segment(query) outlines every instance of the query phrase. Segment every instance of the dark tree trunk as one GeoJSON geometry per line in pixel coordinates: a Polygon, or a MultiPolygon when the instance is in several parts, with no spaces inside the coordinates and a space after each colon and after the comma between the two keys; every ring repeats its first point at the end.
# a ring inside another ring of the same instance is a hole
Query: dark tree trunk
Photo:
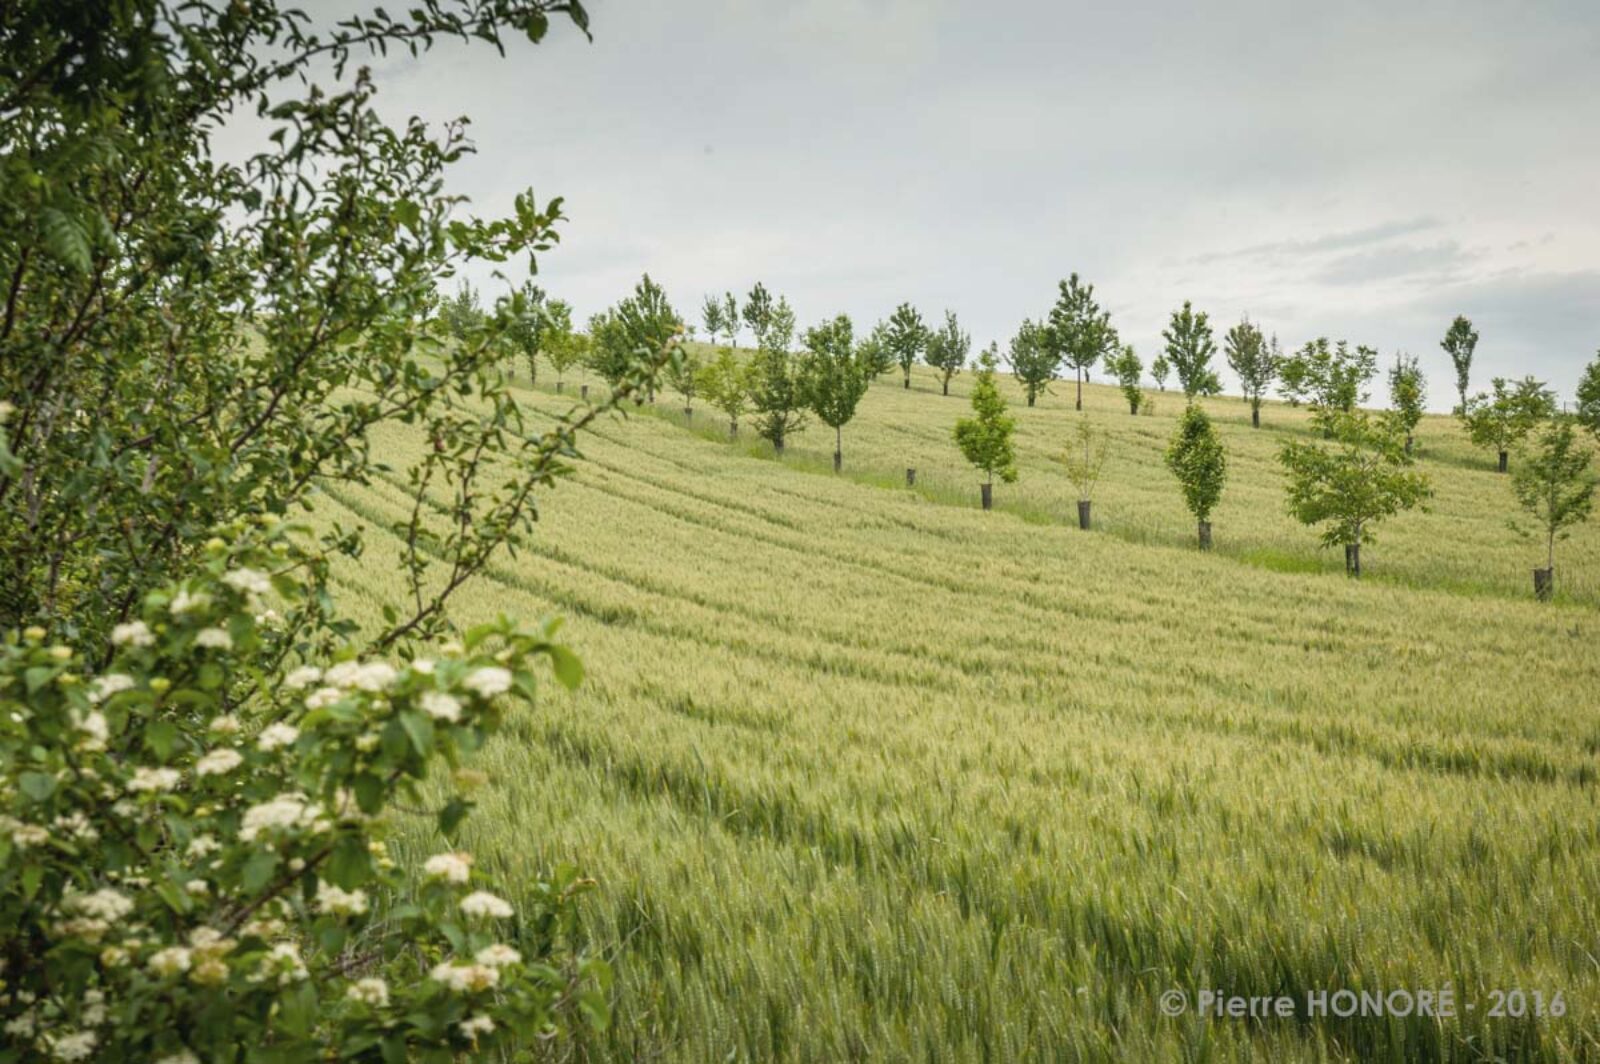
{"type": "Polygon", "coordinates": [[[1034,390],[1030,387],[1027,394],[1027,405],[1032,408],[1035,404],[1035,400],[1036,396],[1034,390]]]}
{"type": "Polygon", "coordinates": [[[910,374],[908,369],[905,373],[903,380],[903,388],[909,391],[910,385],[910,374]]]}
{"type": "Polygon", "coordinates": [[[580,397],[586,401],[588,397],[589,387],[586,383],[580,386],[580,397]]]}
{"type": "Polygon", "coordinates": [[[1405,438],[1404,453],[1408,456],[1412,456],[1413,450],[1414,438],[1412,434],[1408,433],[1405,438]]]}
{"type": "Polygon", "coordinates": [[[1359,578],[1361,574],[1360,543],[1345,544],[1346,573],[1355,578],[1359,578]]]}
{"type": "Polygon", "coordinates": [[[992,482],[986,482],[981,485],[981,501],[982,509],[986,511],[992,509],[992,482]]]}
{"type": "Polygon", "coordinates": [[[1077,504],[1078,512],[1079,526],[1080,530],[1089,530],[1091,526],[1091,500],[1079,500],[1077,504]]]}
{"type": "Polygon", "coordinates": [[[692,422],[693,418],[693,409],[689,406],[685,406],[684,411],[686,418],[692,422]]]}
{"type": "Polygon", "coordinates": [[[1507,472],[1508,468],[1508,453],[1505,449],[1498,452],[1498,472],[1503,474],[1507,472]]]}
{"type": "Polygon", "coordinates": [[[1199,549],[1203,551],[1209,551],[1212,547],[1212,528],[1211,523],[1207,520],[1200,520],[1198,523],[1198,535],[1199,549]]]}
{"type": "Polygon", "coordinates": [[[916,469],[913,467],[907,467],[905,472],[906,480],[907,487],[915,486],[916,480],[916,469]]]}
{"type": "Polygon", "coordinates": [[[1076,401],[1075,408],[1078,412],[1082,410],[1082,396],[1083,376],[1082,369],[1076,370],[1076,401]]]}
{"type": "Polygon", "coordinates": [[[556,393],[561,394],[563,390],[563,382],[559,378],[556,384],[556,393]]]}
{"type": "Polygon", "coordinates": [[[729,434],[731,439],[736,439],[738,436],[738,424],[736,420],[730,420],[729,434]]]}
{"type": "Polygon", "coordinates": [[[1540,601],[1549,601],[1553,598],[1554,586],[1554,572],[1553,567],[1533,569],[1533,580],[1536,599],[1540,601]]]}
{"type": "Polygon", "coordinates": [[[842,426],[836,426],[836,446],[833,456],[833,469],[836,474],[841,472],[842,468],[842,426]]]}
{"type": "Polygon", "coordinates": [[[1139,409],[1139,403],[1137,399],[1130,399],[1130,415],[1137,416],[1139,409]]]}
{"type": "Polygon", "coordinates": [[[784,439],[780,434],[773,442],[774,450],[776,456],[781,457],[784,451],[784,439]]]}
{"type": "Polygon", "coordinates": [[[947,377],[942,380],[942,395],[948,396],[948,392],[949,378],[947,377]]]}
{"type": "Polygon", "coordinates": [[[1259,429],[1260,425],[1260,411],[1258,403],[1252,403],[1252,427],[1259,429]]]}

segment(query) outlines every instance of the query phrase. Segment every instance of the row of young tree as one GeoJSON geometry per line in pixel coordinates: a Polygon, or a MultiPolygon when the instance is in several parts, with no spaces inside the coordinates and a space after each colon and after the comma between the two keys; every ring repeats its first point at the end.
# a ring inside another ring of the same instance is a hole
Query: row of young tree
{"type": "MultiPolygon", "coordinates": [[[[589,319],[587,335],[574,333],[570,307],[528,284],[521,293],[525,325],[509,330],[509,342],[535,375],[540,354],[559,375],[580,364],[615,385],[641,357],[665,357],[665,380],[683,397],[685,414],[692,418],[697,396],[723,412],[735,437],[743,419],[779,453],[812,416],[834,431],[833,469],[843,469],[843,433],[874,378],[899,368],[904,388],[919,360],[939,371],[943,394],[966,365],[972,342],[952,311],[935,330],[907,303],[859,338],[848,315],[838,315],[800,333],[789,301],[757,283],[741,303],[731,292],[704,298],[700,320],[717,353],[704,360],[681,342],[695,331],[674,309],[661,286],[645,275],[628,298],[589,319]],[[754,337],[754,355],[741,359],[736,350],[745,329],[754,337]]],[[[1307,406],[1323,442],[1290,441],[1280,449],[1290,513],[1321,531],[1324,546],[1343,546],[1349,573],[1361,573],[1361,548],[1384,519],[1422,504],[1430,493],[1427,476],[1414,468],[1414,433],[1425,412],[1426,380],[1417,358],[1399,354],[1387,374],[1391,410],[1366,411],[1379,354],[1371,347],[1317,337],[1290,356],[1248,317],[1226,331],[1222,350],[1251,407],[1253,428],[1260,428],[1263,399],[1274,386],[1290,404],[1307,406]]],[[[1553,590],[1554,546],[1570,527],[1588,517],[1593,491],[1588,452],[1577,439],[1575,426],[1586,425],[1600,437],[1600,357],[1583,376],[1576,416],[1560,414],[1552,391],[1536,379],[1493,379],[1490,392],[1467,395],[1478,334],[1466,317],[1456,318],[1442,342],[1456,372],[1460,416],[1472,442],[1498,451],[1498,470],[1507,472],[1510,452],[1536,436],[1512,483],[1515,496],[1536,521],[1546,543],[1546,563],[1534,576],[1541,598],[1553,590]]],[[[1122,343],[1090,285],[1074,274],[1059,284],[1057,302],[1041,321],[1025,320],[1011,341],[1008,362],[1030,405],[1069,369],[1076,386],[1075,406],[1082,412],[1082,385],[1098,363],[1118,379],[1134,415],[1150,407],[1142,386],[1143,365],[1132,345],[1122,343]]],[[[1172,314],[1154,370],[1159,388],[1172,373],[1187,402],[1166,456],[1196,522],[1201,549],[1212,545],[1211,516],[1226,482],[1227,457],[1210,418],[1196,400],[1221,392],[1216,340],[1207,314],[1187,302],[1172,314]]],[[[991,508],[994,480],[1015,481],[1014,422],[996,384],[1001,355],[992,343],[976,361],[971,415],[955,423],[955,443],[981,473],[980,503],[991,508]]],[[[1106,437],[1082,420],[1062,464],[1079,491],[1079,525],[1089,528],[1092,490],[1106,461],[1106,437]]],[[[477,297],[465,286],[440,311],[451,330],[471,328],[477,297]]]]}

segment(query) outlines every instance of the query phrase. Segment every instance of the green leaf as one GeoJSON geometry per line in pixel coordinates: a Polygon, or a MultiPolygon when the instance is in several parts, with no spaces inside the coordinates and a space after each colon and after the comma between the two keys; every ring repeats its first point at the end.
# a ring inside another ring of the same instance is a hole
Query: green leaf
{"type": "Polygon", "coordinates": [[[80,273],[87,273],[91,267],[91,253],[88,235],[84,227],[76,220],[56,208],[44,208],[40,213],[40,224],[45,246],[52,257],[80,273]]]}
{"type": "Polygon", "coordinates": [[[454,797],[441,809],[438,815],[438,823],[440,831],[447,836],[451,836],[460,823],[472,808],[472,803],[460,797],[454,797]]]}
{"type": "Polygon", "coordinates": [[[25,795],[35,802],[43,802],[53,794],[57,786],[55,778],[51,775],[44,773],[31,771],[22,773],[19,777],[19,787],[25,795]]]}
{"type": "Polygon", "coordinates": [[[178,729],[171,721],[156,721],[145,728],[144,746],[164,762],[170,756],[179,737],[178,729]]]}
{"type": "Polygon", "coordinates": [[[372,874],[371,857],[364,839],[355,835],[339,840],[323,869],[324,877],[336,886],[346,890],[355,889],[370,879],[372,874]]]}
{"type": "Polygon", "coordinates": [[[565,647],[552,645],[549,650],[552,669],[557,681],[569,690],[575,689],[582,683],[584,672],[580,659],[565,647]]]}
{"type": "Polygon", "coordinates": [[[278,862],[277,854],[269,851],[259,851],[252,854],[242,868],[240,881],[242,889],[247,892],[254,892],[263,888],[271,879],[278,862]]]}
{"type": "Polygon", "coordinates": [[[374,815],[382,808],[384,793],[384,787],[381,779],[369,773],[362,773],[355,778],[352,785],[359,807],[363,813],[374,815]]]}
{"type": "Polygon", "coordinates": [[[411,742],[413,748],[419,757],[427,758],[432,751],[434,734],[432,723],[427,717],[417,711],[407,710],[399,714],[399,720],[411,742]]]}

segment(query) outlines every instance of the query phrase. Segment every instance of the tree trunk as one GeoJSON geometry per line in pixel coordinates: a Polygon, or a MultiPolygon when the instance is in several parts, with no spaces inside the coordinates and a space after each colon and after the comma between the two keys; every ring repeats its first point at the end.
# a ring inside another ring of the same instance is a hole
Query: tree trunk
{"type": "Polygon", "coordinates": [[[1414,438],[1412,434],[1408,433],[1405,438],[1404,453],[1408,456],[1412,456],[1413,450],[1414,438]]]}
{"type": "Polygon", "coordinates": [[[981,486],[981,499],[982,509],[986,511],[992,509],[992,482],[984,482],[981,486]]]}
{"type": "Polygon", "coordinates": [[[693,418],[693,410],[691,406],[685,406],[684,411],[686,418],[692,422],[693,418]]]}
{"type": "Polygon", "coordinates": [[[1079,500],[1077,504],[1078,510],[1079,526],[1080,530],[1089,530],[1091,526],[1091,500],[1079,500]]]}
{"type": "Polygon", "coordinates": [[[1076,401],[1075,408],[1078,412],[1082,410],[1082,396],[1083,376],[1082,369],[1075,370],[1076,380],[1076,401]]]}
{"type": "Polygon", "coordinates": [[[1553,576],[1554,572],[1553,567],[1533,568],[1533,576],[1535,596],[1538,601],[1550,601],[1553,596],[1554,586],[1553,576]]]}
{"type": "Polygon", "coordinates": [[[1130,407],[1130,415],[1137,416],[1139,408],[1139,403],[1137,399],[1129,399],[1130,407]]]}
{"type": "Polygon", "coordinates": [[[556,393],[561,394],[563,390],[563,383],[559,378],[556,384],[556,393]]]}
{"type": "Polygon", "coordinates": [[[586,401],[588,397],[589,388],[588,384],[582,384],[580,387],[580,397],[586,401]]]}
{"type": "Polygon", "coordinates": [[[1506,473],[1508,469],[1508,453],[1505,449],[1498,452],[1498,472],[1502,474],[1506,473]]]}
{"type": "Polygon", "coordinates": [[[836,446],[833,456],[833,469],[836,474],[841,472],[842,468],[842,427],[836,425],[836,446]]]}
{"type": "Polygon", "coordinates": [[[1259,402],[1252,403],[1252,428],[1260,429],[1260,413],[1259,402]]]}
{"type": "Polygon", "coordinates": [[[1212,547],[1212,528],[1211,523],[1207,520],[1200,520],[1198,523],[1198,535],[1199,549],[1203,551],[1209,551],[1212,547]]]}
{"type": "Polygon", "coordinates": [[[730,426],[729,431],[730,439],[736,439],[738,436],[738,424],[737,420],[730,420],[730,426]]]}
{"type": "Polygon", "coordinates": [[[903,388],[909,391],[910,385],[910,374],[909,369],[906,369],[903,381],[903,388]]]}
{"type": "Polygon", "coordinates": [[[1348,575],[1359,579],[1361,574],[1360,543],[1345,544],[1346,571],[1348,575]]]}
{"type": "Polygon", "coordinates": [[[916,469],[913,467],[907,467],[905,472],[906,478],[906,484],[909,488],[915,486],[916,480],[916,469]]]}
{"type": "Polygon", "coordinates": [[[948,396],[949,377],[945,377],[942,382],[942,395],[948,396]]]}
{"type": "Polygon", "coordinates": [[[776,456],[781,458],[784,451],[784,440],[782,435],[778,435],[773,441],[774,450],[776,456]]]}
{"type": "Polygon", "coordinates": [[[1035,392],[1032,387],[1030,387],[1027,394],[1027,404],[1030,408],[1034,406],[1036,397],[1035,392]]]}

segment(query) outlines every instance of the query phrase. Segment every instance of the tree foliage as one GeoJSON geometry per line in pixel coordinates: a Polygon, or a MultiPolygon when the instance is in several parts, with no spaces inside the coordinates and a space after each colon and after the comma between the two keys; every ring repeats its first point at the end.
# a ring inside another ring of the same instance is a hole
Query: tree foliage
{"type": "Polygon", "coordinates": [[[1569,417],[1556,417],[1548,421],[1522,456],[1512,482],[1515,497],[1523,510],[1533,518],[1546,546],[1546,567],[1554,570],[1554,543],[1569,536],[1571,528],[1587,520],[1592,512],[1595,478],[1589,471],[1592,456],[1577,435],[1574,420],[1569,417]]]}
{"type": "Polygon", "coordinates": [[[1034,406],[1037,396],[1047,391],[1050,382],[1054,380],[1060,368],[1060,357],[1054,348],[1045,326],[1026,318],[1010,341],[1007,362],[1016,378],[1024,389],[1028,406],[1034,406]]]}
{"type": "Polygon", "coordinates": [[[1282,359],[1275,337],[1269,342],[1259,327],[1246,317],[1226,333],[1224,348],[1226,360],[1239,379],[1244,396],[1250,404],[1253,427],[1259,427],[1261,405],[1266,392],[1277,378],[1282,359]]]}
{"type": "Polygon", "coordinates": [[[761,282],[757,282],[747,296],[741,313],[745,324],[750,328],[759,351],[766,343],[767,333],[771,327],[776,307],[769,292],[761,282]]]}
{"type": "Polygon", "coordinates": [[[961,329],[954,311],[946,311],[943,326],[931,331],[927,338],[924,357],[928,365],[938,371],[941,377],[942,394],[948,395],[950,381],[966,364],[971,348],[971,335],[961,329]]]}
{"type": "Polygon", "coordinates": [[[1017,476],[1013,439],[1015,420],[1007,412],[1007,405],[999,392],[996,381],[997,356],[991,348],[981,357],[971,396],[973,417],[959,419],[952,434],[965,459],[983,472],[989,484],[997,477],[1006,483],[1016,482],[1017,476]]]}
{"type": "Polygon", "coordinates": [[[1326,435],[1331,435],[1334,416],[1351,412],[1370,397],[1367,387],[1377,370],[1377,351],[1361,344],[1353,349],[1344,339],[1333,345],[1325,336],[1306,343],[1298,352],[1283,361],[1280,367],[1280,390],[1292,404],[1307,403],[1313,411],[1313,422],[1321,427],[1326,435]]]}
{"type": "Polygon", "coordinates": [[[836,430],[835,470],[842,464],[842,427],[853,418],[860,401],[866,393],[872,376],[870,363],[862,358],[854,343],[852,322],[848,316],[842,314],[807,331],[805,338],[807,353],[802,368],[807,405],[820,421],[836,430]]]}
{"type": "Polygon", "coordinates": [[[1209,417],[1198,405],[1191,403],[1180,418],[1177,428],[1165,454],[1165,462],[1180,484],[1187,507],[1198,522],[1208,522],[1211,513],[1220,499],[1226,481],[1227,471],[1226,453],[1209,417]]]}
{"type": "Polygon", "coordinates": [[[1426,393],[1426,378],[1416,357],[1397,354],[1395,362],[1389,371],[1388,378],[1390,402],[1398,425],[1408,442],[1425,413],[1426,393]]]}
{"type": "Polygon", "coordinates": [[[1218,394],[1221,389],[1220,379],[1210,364],[1216,349],[1207,313],[1194,311],[1190,302],[1186,300],[1180,309],[1172,313],[1169,327],[1162,332],[1165,343],[1165,357],[1175,373],[1180,386],[1188,398],[1218,394]]]}
{"type": "Polygon", "coordinates": [[[1058,297],[1049,314],[1046,340],[1059,365],[1073,367],[1077,389],[1075,408],[1082,411],[1082,384],[1088,371],[1116,346],[1115,335],[1111,328],[1108,314],[1103,311],[1094,297],[1094,285],[1082,283],[1074,272],[1068,279],[1058,282],[1058,297]]]}
{"type": "Polygon", "coordinates": [[[775,451],[781,455],[789,437],[804,429],[807,398],[801,365],[790,350],[794,332],[794,315],[786,300],[781,298],[763,317],[763,326],[759,333],[761,345],[753,358],[750,369],[751,388],[750,396],[756,429],[759,435],[772,443],[775,451]]]}
{"type": "Polygon", "coordinates": [[[737,435],[739,419],[749,407],[753,379],[751,365],[739,362],[730,346],[720,349],[715,360],[700,368],[699,390],[710,404],[729,418],[731,434],[737,435]]]}
{"type": "Polygon", "coordinates": [[[1100,478],[1109,455],[1109,437],[1104,431],[1095,429],[1086,415],[1080,412],[1077,416],[1074,428],[1074,441],[1063,454],[1062,463],[1069,481],[1075,486],[1080,503],[1091,501],[1094,488],[1100,478]]]}
{"type": "Polygon", "coordinates": [[[903,387],[909,390],[911,370],[926,347],[929,339],[929,332],[919,312],[909,304],[901,303],[889,318],[883,338],[887,350],[892,353],[894,361],[903,371],[903,387]]]}
{"type": "Polygon", "coordinates": [[[1359,546],[1376,540],[1371,528],[1384,519],[1422,503],[1430,493],[1428,477],[1413,470],[1396,425],[1389,419],[1376,419],[1361,409],[1331,414],[1330,421],[1331,443],[1291,441],[1280,450],[1280,460],[1288,474],[1287,497],[1289,513],[1307,526],[1322,526],[1321,542],[1325,546],[1343,545],[1357,548],[1352,572],[1359,576],[1359,546]]]}
{"type": "MultiPolygon", "coordinates": [[[[1518,381],[1510,381],[1497,377],[1492,380],[1490,393],[1480,393],[1468,401],[1463,420],[1470,439],[1477,446],[1493,450],[1503,456],[1528,436],[1539,423],[1555,415],[1556,407],[1554,393],[1530,375],[1518,381]]],[[[1501,472],[1506,468],[1502,459],[1501,472]]]]}
{"type": "MultiPolygon", "coordinates": [[[[509,35],[541,39],[558,11],[585,25],[580,4],[423,0],[397,15],[374,9],[324,32],[268,1],[214,5],[137,0],[94,8],[23,0],[0,13],[0,217],[0,392],[12,402],[0,436],[0,754],[0,939],[5,985],[0,1011],[8,1056],[74,1059],[433,1059],[506,1053],[548,1041],[575,1013],[603,1013],[597,969],[570,946],[571,897],[584,886],[568,872],[523,885],[516,915],[466,854],[443,852],[413,875],[382,849],[384,831],[437,796],[436,825],[451,837],[472,805],[462,761],[534,694],[541,661],[570,684],[580,673],[549,627],[527,631],[505,621],[459,631],[445,610],[454,592],[532,530],[536,492],[555,483],[596,408],[533,427],[499,367],[519,321],[517,297],[447,327],[430,314],[438,287],[475,261],[530,274],[562,219],[560,203],[519,194],[505,218],[477,219],[445,186],[450,165],[469,149],[462,125],[386,124],[362,59],[452,39],[500,48],[509,35]],[[410,498],[394,595],[359,626],[333,609],[330,565],[362,548],[359,534],[325,524],[315,532],[286,521],[327,485],[379,478],[410,498]],[[210,138],[232,115],[254,113],[266,133],[240,163],[213,153],[210,138]],[[374,456],[384,430],[422,441],[414,457],[374,456]]],[[[656,378],[663,351],[618,367],[619,398],[656,378]]]]}
{"type": "Polygon", "coordinates": [[[1156,382],[1159,390],[1164,392],[1166,382],[1171,372],[1171,364],[1164,354],[1159,353],[1151,364],[1152,377],[1156,382]]]}
{"type": "Polygon", "coordinates": [[[1455,371],[1459,400],[1458,413],[1464,414],[1467,410],[1471,365],[1480,336],[1466,317],[1458,315],[1452,323],[1440,345],[1450,358],[1455,371]]]}
{"type": "Polygon", "coordinates": [[[448,335],[459,342],[465,342],[481,329],[486,318],[479,292],[466,279],[458,281],[457,288],[453,295],[442,300],[438,306],[439,317],[448,335]]]}
{"type": "Polygon", "coordinates": [[[1130,409],[1130,414],[1137,415],[1144,400],[1144,395],[1140,383],[1143,370],[1143,364],[1132,344],[1126,344],[1106,358],[1106,369],[1117,380],[1130,409]]]}
{"type": "Polygon", "coordinates": [[[1579,421],[1596,439],[1600,441],[1600,351],[1586,369],[1576,389],[1576,415],[1579,421]]]}

